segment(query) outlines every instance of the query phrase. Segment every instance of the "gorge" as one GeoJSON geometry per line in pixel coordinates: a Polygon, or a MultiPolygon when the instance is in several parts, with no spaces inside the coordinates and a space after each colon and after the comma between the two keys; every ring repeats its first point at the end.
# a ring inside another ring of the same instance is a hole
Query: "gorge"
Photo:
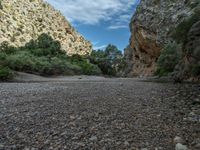
{"type": "Polygon", "coordinates": [[[175,0],[177,1],[169,0],[141,0],[141,2],[132,18],[130,25],[131,32],[130,45],[126,48],[125,55],[127,60],[128,66],[127,70],[128,76],[149,76],[153,75],[156,71],[157,67],[157,62],[162,51],[166,44],[176,42],[181,45],[181,50],[182,54],[181,59],[174,69],[174,78],[186,79],[191,78],[192,74],[192,68],[199,68],[200,62],[200,44],[199,46],[200,38],[199,36],[200,32],[200,25],[199,27],[200,19],[199,15],[200,9],[199,0],[175,0]]]}

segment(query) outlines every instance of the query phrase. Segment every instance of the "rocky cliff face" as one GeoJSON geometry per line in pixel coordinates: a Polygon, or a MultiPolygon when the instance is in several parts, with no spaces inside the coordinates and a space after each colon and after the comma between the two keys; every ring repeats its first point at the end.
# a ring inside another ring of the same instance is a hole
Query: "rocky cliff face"
{"type": "MultiPolygon", "coordinates": [[[[141,0],[141,3],[138,7],[136,12],[132,18],[130,25],[131,31],[130,45],[128,47],[125,52],[128,64],[128,69],[127,71],[130,76],[147,75],[153,75],[156,69],[156,64],[157,60],[160,55],[161,51],[166,43],[168,43],[172,40],[170,35],[172,30],[176,28],[181,22],[188,18],[194,13],[194,9],[197,5],[198,0],[141,0]]],[[[192,42],[199,46],[199,37],[194,39],[195,41],[191,40],[194,34],[199,26],[198,22],[191,30],[189,34],[190,39],[186,47],[191,46],[191,42],[192,42]]],[[[200,34],[199,30],[196,34],[200,34]]],[[[185,63],[185,60],[181,61],[185,63]]]]}
{"type": "Polygon", "coordinates": [[[55,10],[52,6],[42,0],[1,0],[0,3],[0,42],[7,41],[14,46],[22,46],[28,42],[32,39],[36,39],[40,35],[43,33],[46,33],[52,36],[56,40],[58,40],[61,44],[62,48],[66,51],[68,55],[76,54],[85,55],[91,53],[92,47],[90,42],[86,40],[77,32],[75,30],[60,12],[55,10]]]}

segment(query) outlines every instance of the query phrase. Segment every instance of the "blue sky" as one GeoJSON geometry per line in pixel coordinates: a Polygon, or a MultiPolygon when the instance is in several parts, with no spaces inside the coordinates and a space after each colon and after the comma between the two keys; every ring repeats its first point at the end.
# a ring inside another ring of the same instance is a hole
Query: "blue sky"
{"type": "Polygon", "coordinates": [[[131,18],[139,1],[140,0],[45,0],[52,5],[58,10],[60,10],[63,15],[69,20],[76,29],[79,32],[88,40],[92,42],[94,49],[101,49],[105,48],[109,44],[113,44],[117,46],[121,51],[128,45],[129,37],[130,37],[129,24],[131,18]]]}

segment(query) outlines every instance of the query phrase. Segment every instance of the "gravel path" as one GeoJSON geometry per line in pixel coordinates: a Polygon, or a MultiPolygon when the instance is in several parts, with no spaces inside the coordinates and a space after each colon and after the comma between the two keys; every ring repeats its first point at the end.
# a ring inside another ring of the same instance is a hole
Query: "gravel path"
{"type": "Polygon", "coordinates": [[[200,138],[200,100],[200,90],[198,85],[184,85],[165,83],[141,82],[135,79],[101,79],[91,81],[82,79],[73,81],[21,83],[0,83],[0,150],[20,149],[31,150],[59,150],[65,149],[70,150],[124,150],[174,150],[175,146],[173,142],[174,137],[178,136],[184,139],[187,146],[192,147],[196,139],[200,138]]]}

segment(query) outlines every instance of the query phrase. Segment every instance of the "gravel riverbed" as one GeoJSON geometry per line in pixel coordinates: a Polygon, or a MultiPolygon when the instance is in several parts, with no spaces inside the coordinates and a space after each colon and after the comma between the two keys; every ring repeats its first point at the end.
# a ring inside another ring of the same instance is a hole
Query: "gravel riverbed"
{"type": "Polygon", "coordinates": [[[197,145],[200,137],[200,87],[196,84],[179,84],[167,83],[143,82],[136,79],[98,79],[86,80],[81,78],[76,80],[39,82],[19,83],[0,83],[0,150],[44,150],[112,150],[174,150],[175,146],[173,139],[177,136],[185,140],[184,144],[191,149],[197,145]]]}

